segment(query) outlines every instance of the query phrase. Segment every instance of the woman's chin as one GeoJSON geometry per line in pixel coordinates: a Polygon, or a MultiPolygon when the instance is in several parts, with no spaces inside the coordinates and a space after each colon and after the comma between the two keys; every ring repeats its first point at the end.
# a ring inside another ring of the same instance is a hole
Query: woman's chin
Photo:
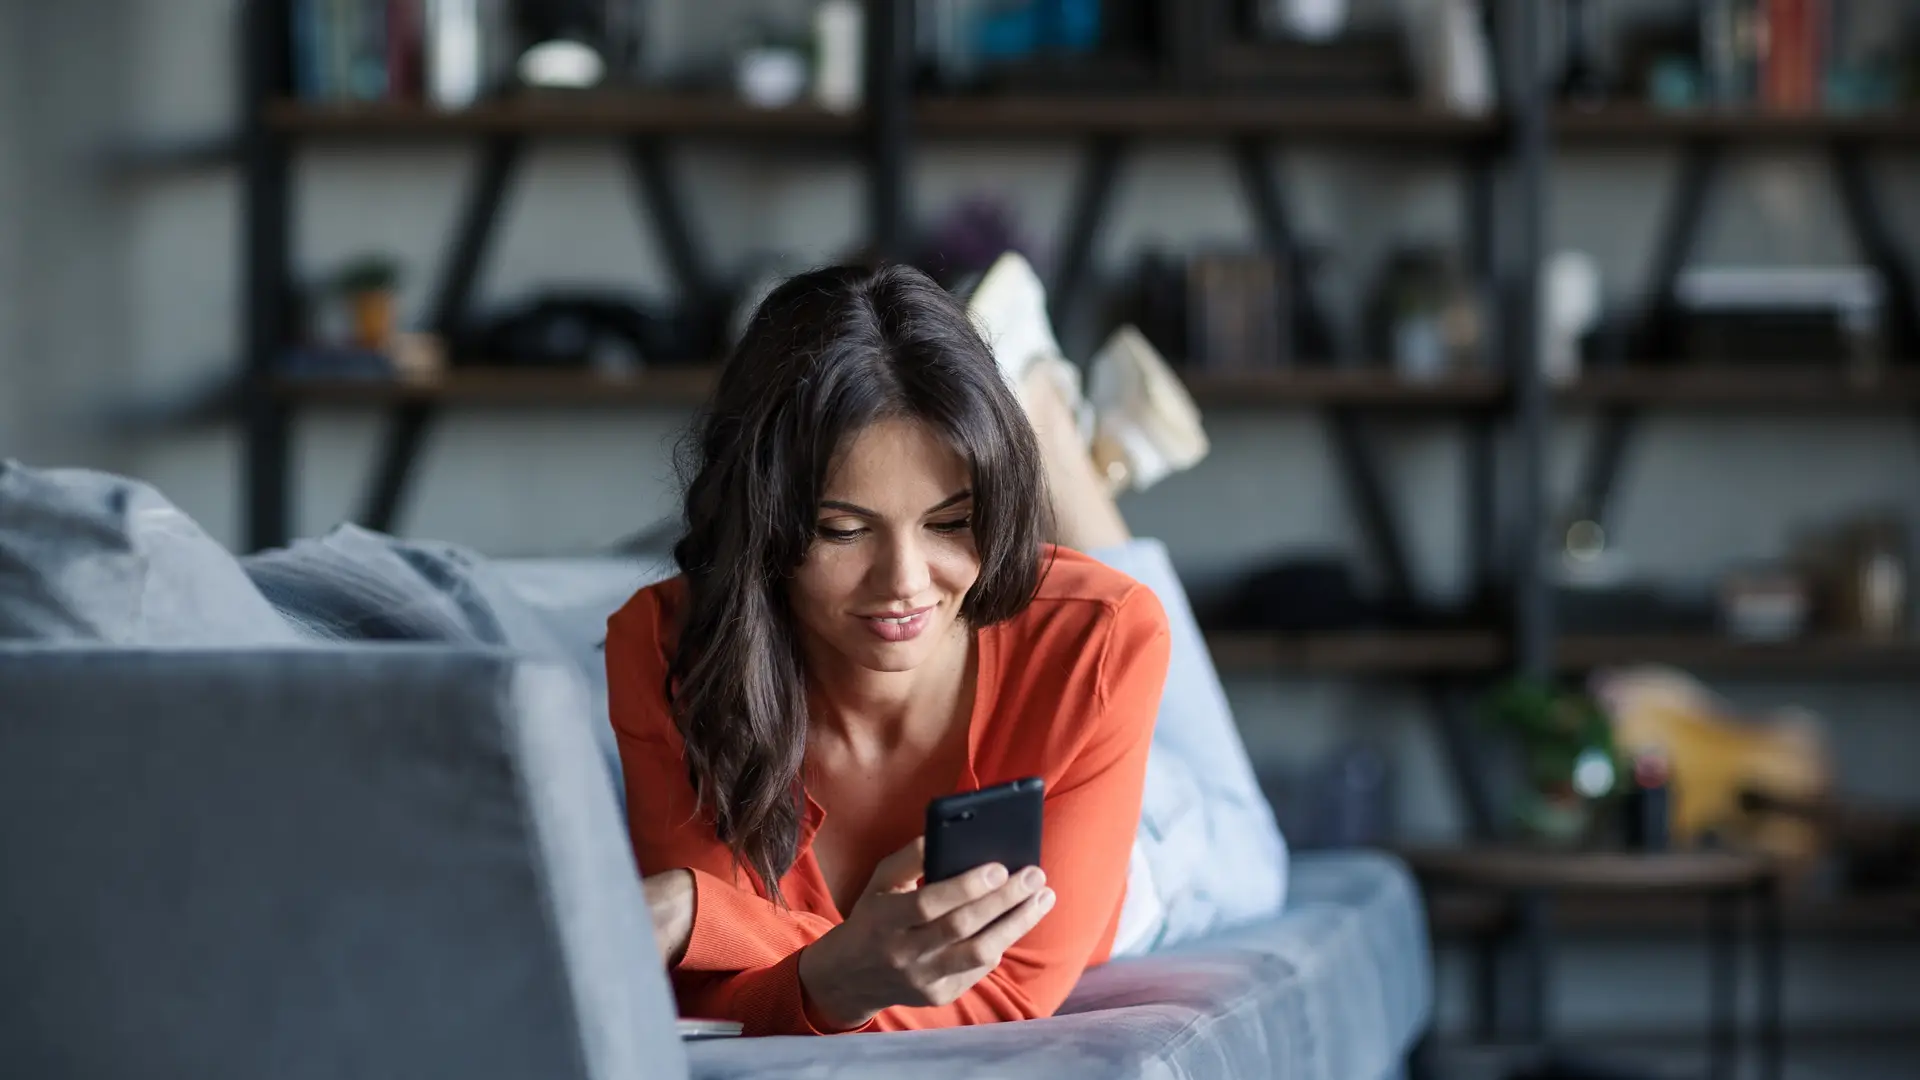
{"type": "Polygon", "coordinates": [[[867,642],[858,651],[849,651],[860,667],[879,672],[903,672],[913,670],[927,661],[934,651],[930,642],[917,639],[912,641],[898,642],[867,642]]]}

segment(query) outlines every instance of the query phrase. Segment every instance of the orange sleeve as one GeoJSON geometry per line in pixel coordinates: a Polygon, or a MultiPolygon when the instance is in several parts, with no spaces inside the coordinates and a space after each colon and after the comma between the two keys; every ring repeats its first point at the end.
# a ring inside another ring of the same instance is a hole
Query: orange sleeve
{"type": "Polygon", "coordinates": [[[669,713],[666,697],[666,662],[657,607],[649,611],[642,602],[616,614],[610,622],[606,649],[611,723],[615,728],[625,784],[630,841],[642,876],[684,867],[694,872],[695,912],[687,950],[671,974],[681,1012],[687,1016],[741,1020],[748,1035],[808,1033],[814,1030],[806,1016],[797,971],[798,951],[833,927],[832,921],[809,913],[782,909],[759,896],[736,870],[730,850],[715,837],[710,817],[700,812],[684,763],[683,745],[669,713]]]}
{"type": "Polygon", "coordinates": [[[1106,958],[1095,954],[1109,945],[1111,928],[1123,898],[1132,846],[1140,816],[1148,750],[1168,668],[1170,647],[1165,613],[1151,590],[1139,585],[1118,606],[1100,658],[1097,692],[1084,717],[1029,717],[1016,730],[1044,733],[1049,724],[1074,724],[1080,734],[1066,760],[1050,770],[1044,807],[1042,866],[1056,895],[1055,906],[1030,933],[1005,954],[1000,965],[955,1002],[942,1007],[896,1007],[879,1013],[871,1028],[890,1031],[958,1026],[1052,1016],[1090,965],[1106,958]]]}

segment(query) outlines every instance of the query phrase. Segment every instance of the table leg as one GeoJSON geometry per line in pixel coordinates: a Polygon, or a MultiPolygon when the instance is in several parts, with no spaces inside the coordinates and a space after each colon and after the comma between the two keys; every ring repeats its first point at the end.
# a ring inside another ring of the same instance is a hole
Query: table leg
{"type": "Polygon", "coordinates": [[[1778,886],[1771,874],[1757,888],[1758,911],[1760,1056],[1762,1080],[1780,1080],[1784,1064],[1784,1033],[1782,1009],[1783,985],[1783,940],[1778,886]]]}
{"type": "Polygon", "coordinates": [[[1523,1006],[1521,1031],[1526,1038],[1538,1044],[1548,1043],[1547,1030],[1551,1012],[1549,959],[1554,948],[1547,910],[1548,898],[1538,891],[1526,891],[1516,897],[1520,947],[1523,955],[1525,1000],[1523,1006]]]}
{"type": "Polygon", "coordinates": [[[1738,1012],[1739,892],[1715,891],[1708,896],[1709,1015],[1708,1020],[1709,1063],[1708,1074],[1713,1080],[1734,1080],[1738,1054],[1736,1021],[1738,1012]]]}
{"type": "Polygon", "coordinates": [[[1501,1035],[1503,1030],[1501,1010],[1500,980],[1500,967],[1503,955],[1503,941],[1500,933],[1489,933],[1475,938],[1472,958],[1475,982],[1475,1021],[1478,1041],[1484,1044],[1494,1043],[1501,1035]]]}

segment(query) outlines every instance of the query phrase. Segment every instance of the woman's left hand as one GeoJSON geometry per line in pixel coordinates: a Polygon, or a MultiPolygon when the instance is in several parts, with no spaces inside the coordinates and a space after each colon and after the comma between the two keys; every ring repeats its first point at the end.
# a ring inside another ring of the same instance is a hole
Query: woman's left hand
{"type": "Polygon", "coordinates": [[[642,878],[657,943],[666,965],[671,968],[682,959],[691,936],[695,899],[695,888],[692,870],[679,868],[642,878]]]}

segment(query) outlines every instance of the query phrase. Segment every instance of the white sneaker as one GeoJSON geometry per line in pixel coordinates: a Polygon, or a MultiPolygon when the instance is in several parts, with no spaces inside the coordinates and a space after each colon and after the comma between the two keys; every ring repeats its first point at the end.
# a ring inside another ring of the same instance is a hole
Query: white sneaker
{"type": "Polygon", "coordinates": [[[967,306],[990,346],[1005,379],[1018,395],[1028,373],[1040,366],[1054,382],[1079,423],[1083,438],[1091,436],[1091,412],[1082,394],[1080,370],[1066,359],[1053,331],[1047,311],[1045,289],[1029,262],[1017,252],[1007,252],[997,259],[974,288],[967,306]]]}
{"type": "Polygon", "coordinates": [[[1191,468],[1206,456],[1210,448],[1197,406],[1184,384],[1145,337],[1133,326],[1123,326],[1108,339],[1090,364],[1089,391],[1095,415],[1092,450],[1096,463],[1116,489],[1144,490],[1173,473],[1191,468]]]}

